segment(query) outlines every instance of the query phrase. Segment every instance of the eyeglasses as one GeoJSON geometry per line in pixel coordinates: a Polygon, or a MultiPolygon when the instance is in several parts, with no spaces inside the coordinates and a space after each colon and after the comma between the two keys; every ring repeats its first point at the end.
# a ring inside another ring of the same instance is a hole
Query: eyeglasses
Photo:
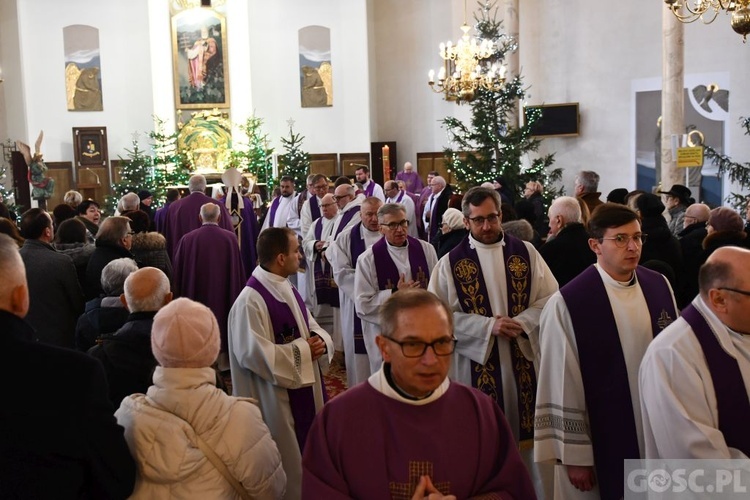
{"type": "Polygon", "coordinates": [[[491,225],[498,223],[500,219],[500,214],[496,213],[494,214],[490,214],[487,216],[467,217],[475,226],[482,227],[487,221],[491,225]]]}
{"type": "Polygon", "coordinates": [[[315,190],[323,190],[328,188],[328,184],[326,183],[327,184],[323,184],[315,185],[313,186],[315,190]]]}
{"type": "Polygon", "coordinates": [[[136,232],[134,231],[131,231],[127,232],[127,234],[128,235],[132,236],[136,234],[136,232]]]}
{"type": "Polygon", "coordinates": [[[442,338],[429,343],[418,341],[399,341],[387,336],[383,337],[399,345],[404,356],[408,358],[418,358],[422,356],[426,353],[428,347],[432,347],[433,351],[438,356],[446,356],[451,354],[455,351],[455,346],[458,340],[454,337],[448,338],[442,338]]]}
{"type": "Polygon", "coordinates": [[[335,202],[331,202],[333,203],[326,203],[319,205],[323,208],[330,206],[335,205],[335,202]]]}
{"type": "Polygon", "coordinates": [[[351,197],[353,195],[347,194],[345,195],[334,195],[334,200],[338,201],[345,198],[351,197]]]}
{"type": "Polygon", "coordinates": [[[409,221],[405,219],[400,221],[387,223],[388,224],[381,223],[380,226],[387,227],[389,230],[394,231],[398,228],[407,228],[409,223],[409,221]]]}
{"type": "Polygon", "coordinates": [[[750,291],[748,291],[727,287],[720,287],[716,288],[719,290],[723,290],[738,293],[742,295],[749,296],[750,296],[750,291]]]}
{"type": "Polygon", "coordinates": [[[629,243],[632,239],[637,246],[641,246],[646,240],[648,234],[638,234],[630,236],[625,234],[618,234],[613,237],[599,238],[600,242],[604,240],[610,240],[614,241],[615,245],[620,248],[625,248],[629,243]]]}

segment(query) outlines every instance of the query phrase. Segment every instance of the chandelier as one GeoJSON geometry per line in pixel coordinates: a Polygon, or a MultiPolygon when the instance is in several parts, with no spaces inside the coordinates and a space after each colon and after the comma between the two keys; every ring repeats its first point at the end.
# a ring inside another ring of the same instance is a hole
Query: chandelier
{"type": "Polygon", "coordinates": [[[734,31],[743,36],[743,44],[750,33],[750,0],[665,0],[665,2],[674,15],[683,23],[691,23],[699,19],[705,24],[711,24],[722,10],[731,13],[731,25],[734,31]]]}
{"type": "Polygon", "coordinates": [[[473,100],[477,89],[482,88],[493,91],[501,90],[505,82],[506,67],[503,65],[491,64],[486,60],[495,55],[497,48],[495,42],[488,40],[480,40],[470,37],[469,32],[471,28],[466,22],[466,0],[464,10],[464,22],[461,28],[463,35],[454,46],[451,40],[446,43],[440,43],[439,54],[444,62],[438,73],[436,83],[434,70],[430,70],[428,83],[433,92],[445,94],[445,100],[455,101],[459,104],[473,100]]]}

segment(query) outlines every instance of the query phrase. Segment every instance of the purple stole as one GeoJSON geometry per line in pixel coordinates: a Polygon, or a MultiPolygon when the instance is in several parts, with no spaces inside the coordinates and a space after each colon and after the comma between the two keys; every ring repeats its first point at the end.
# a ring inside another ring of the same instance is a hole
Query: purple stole
{"type": "MultiPolygon", "coordinates": [[[[333,307],[340,307],[338,288],[333,279],[333,272],[330,264],[323,269],[323,257],[321,253],[315,261],[314,266],[314,279],[316,296],[318,303],[331,305],[333,307]]],[[[321,217],[315,222],[314,233],[316,240],[320,242],[322,235],[322,231],[324,218],[321,217]]]]}
{"type": "MultiPolygon", "coordinates": [[[[489,302],[487,285],[481,268],[476,249],[471,247],[470,238],[465,238],[448,255],[455,287],[463,312],[490,317],[495,317],[489,302]]],[[[522,241],[506,233],[503,237],[505,244],[503,251],[505,262],[507,306],[508,316],[513,317],[527,309],[530,303],[531,275],[530,259],[528,250],[522,241]]],[[[516,338],[509,341],[519,409],[519,437],[521,442],[533,440],[536,387],[536,374],[532,363],[525,358],[519,347],[516,338]]],[[[472,380],[471,385],[493,398],[504,409],[502,386],[502,375],[498,348],[491,341],[491,350],[489,358],[484,365],[471,361],[472,380]]],[[[494,338],[494,342],[505,341],[494,338]]]]}
{"type": "Polygon", "coordinates": [[[269,215],[270,219],[269,223],[269,227],[275,227],[275,216],[277,211],[280,204],[280,200],[281,196],[277,196],[273,201],[270,208],[269,215]]]}
{"type": "MultiPolygon", "coordinates": [[[[350,237],[350,249],[352,268],[356,269],[357,259],[365,250],[365,244],[361,234],[362,223],[360,222],[353,227],[350,237]]],[[[354,346],[356,354],[367,354],[364,340],[361,320],[355,312],[354,317],[354,346]]]]}
{"type": "MultiPolygon", "coordinates": [[[[276,300],[262,283],[252,275],[246,285],[259,293],[266,304],[274,333],[274,340],[276,344],[287,344],[301,337],[290,304],[276,300]]],[[[315,401],[312,387],[307,386],[296,389],[287,389],[291,412],[293,417],[296,437],[301,451],[303,451],[308,432],[315,416],[315,401]]],[[[296,288],[292,287],[298,305],[305,319],[305,323],[309,331],[308,312],[302,298],[296,288]]],[[[323,386],[323,393],[325,396],[325,387],[323,386]]],[[[321,385],[323,381],[321,376],[321,385]]]]}
{"type": "Polygon", "coordinates": [[[395,201],[395,203],[401,203],[403,199],[404,195],[404,191],[400,191],[398,196],[395,201]]]}
{"type": "Polygon", "coordinates": [[[309,203],[311,215],[311,220],[315,221],[321,217],[321,213],[320,208],[318,201],[317,196],[311,196],[309,199],[309,203]]]}
{"type": "Polygon", "coordinates": [[[691,327],[702,348],[711,377],[711,381],[716,394],[718,414],[718,425],[728,446],[740,450],[746,455],[750,454],[750,434],[747,429],[747,422],[750,417],[750,402],[747,395],[747,390],[737,360],[727,353],[721,345],[704,317],[691,303],[682,311],[681,315],[691,327]]]}
{"type": "MultiPolygon", "coordinates": [[[[590,426],[595,465],[602,500],[617,499],[624,497],[623,460],[640,458],[634,415],[626,365],[615,320],[605,287],[597,268],[593,264],[560,290],[571,318],[576,340],[590,426]]],[[[635,273],[647,304],[654,336],[671,323],[677,315],[669,288],[662,275],[639,266],[635,273]]]]}
{"type": "MultiPolygon", "coordinates": [[[[399,272],[389,253],[386,238],[381,238],[372,247],[374,262],[378,280],[378,285],[380,290],[391,290],[396,287],[400,278],[399,272]]],[[[407,236],[408,248],[408,255],[411,271],[412,279],[419,282],[422,289],[427,289],[430,274],[425,253],[420,243],[420,241],[412,237],[407,236]]]]}
{"type": "Polygon", "coordinates": [[[365,197],[369,197],[373,196],[375,183],[371,178],[368,182],[367,188],[364,189],[365,197]]]}
{"type": "Polygon", "coordinates": [[[339,235],[351,220],[354,216],[354,215],[360,211],[360,206],[353,206],[342,214],[339,224],[334,235],[334,239],[339,235]]]}

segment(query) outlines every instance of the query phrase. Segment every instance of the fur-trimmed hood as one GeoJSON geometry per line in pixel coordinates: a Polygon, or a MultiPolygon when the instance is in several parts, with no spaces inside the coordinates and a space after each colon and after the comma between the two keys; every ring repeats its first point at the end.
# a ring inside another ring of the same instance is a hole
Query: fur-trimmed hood
{"type": "Polygon", "coordinates": [[[144,232],[140,233],[133,234],[132,249],[135,249],[144,251],[165,250],[166,248],[166,240],[164,236],[157,232],[144,232]]]}
{"type": "Polygon", "coordinates": [[[718,248],[726,246],[738,246],[747,249],[750,243],[747,238],[747,234],[743,231],[715,231],[706,236],[702,244],[705,251],[712,252],[718,248]]]}

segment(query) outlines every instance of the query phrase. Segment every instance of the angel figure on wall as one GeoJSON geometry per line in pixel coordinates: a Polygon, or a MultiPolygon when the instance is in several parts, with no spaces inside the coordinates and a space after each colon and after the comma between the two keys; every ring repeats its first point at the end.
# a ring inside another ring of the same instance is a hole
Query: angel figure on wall
{"type": "Polygon", "coordinates": [[[49,199],[53,195],[54,191],[55,182],[53,178],[46,176],[48,168],[43,161],[43,156],[41,152],[41,145],[43,137],[43,131],[40,131],[39,137],[35,143],[35,150],[32,157],[30,146],[20,141],[16,141],[17,147],[22,154],[28,166],[28,179],[32,186],[32,198],[38,201],[41,208],[45,208],[46,204],[45,200],[49,199]]]}

